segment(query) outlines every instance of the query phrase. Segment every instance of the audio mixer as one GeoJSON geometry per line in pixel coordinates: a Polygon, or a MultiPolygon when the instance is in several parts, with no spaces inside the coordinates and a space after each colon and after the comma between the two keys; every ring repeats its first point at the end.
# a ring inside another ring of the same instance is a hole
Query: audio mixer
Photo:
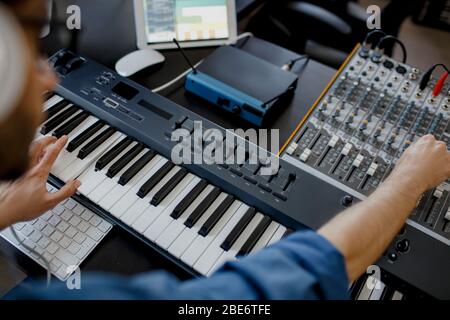
{"type": "MultiPolygon", "coordinates": [[[[424,72],[416,68],[396,61],[378,52],[362,46],[357,46],[282,149],[282,158],[292,164],[341,189],[357,199],[364,199],[389,175],[398,159],[407,148],[425,134],[431,134],[450,145],[450,89],[448,85],[441,86],[436,79],[431,79],[425,89],[420,86],[424,72]]],[[[400,235],[382,260],[390,269],[398,268],[398,261],[414,249],[411,237],[419,231],[431,244],[438,243],[443,249],[442,253],[450,254],[450,182],[448,181],[425,193],[407,223],[407,230],[413,230],[407,235],[400,235]]],[[[416,248],[424,246],[422,242],[416,244],[416,248]]],[[[411,277],[419,276],[411,273],[411,277]]]]}

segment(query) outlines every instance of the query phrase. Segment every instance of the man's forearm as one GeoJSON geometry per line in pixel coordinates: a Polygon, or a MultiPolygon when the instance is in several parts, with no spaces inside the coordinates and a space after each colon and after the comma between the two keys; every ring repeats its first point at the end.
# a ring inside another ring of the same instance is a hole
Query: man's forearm
{"type": "Polygon", "coordinates": [[[417,202],[420,196],[421,192],[417,190],[411,190],[400,184],[405,182],[400,182],[388,181],[377,189],[368,199],[360,203],[340,214],[319,230],[319,233],[332,242],[345,257],[348,275],[350,280],[353,281],[363,273],[368,265],[372,264],[382,253],[405,223],[406,219],[414,209],[417,202]]]}

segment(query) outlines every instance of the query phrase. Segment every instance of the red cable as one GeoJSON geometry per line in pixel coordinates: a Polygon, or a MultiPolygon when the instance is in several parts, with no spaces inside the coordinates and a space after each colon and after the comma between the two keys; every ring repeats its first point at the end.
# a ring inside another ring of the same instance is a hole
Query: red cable
{"type": "Polygon", "coordinates": [[[447,70],[440,78],[437,82],[433,90],[433,96],[435,97],[439,95],[442,90],[443,87],[446,80],[449,75],[449,73],[447,70]]]}

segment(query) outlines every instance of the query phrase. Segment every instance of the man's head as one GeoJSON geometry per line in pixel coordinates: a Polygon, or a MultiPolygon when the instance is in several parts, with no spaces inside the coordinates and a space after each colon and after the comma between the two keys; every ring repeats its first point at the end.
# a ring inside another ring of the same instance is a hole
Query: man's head
{"type": "Polygon", "coordinates": [[[46,17],[45,0],[0,0],[0,4],[9,12],[13,15],[18,25],[18,31],[25,48],[23,65],[25,66],[25,84],[23,88],[19,88],[20,94],[11,111],[6,118],[0,121],[0,179],[13,179],[18,177],[24,173],[28,165],[28,149],[34,137],[37,128],[43,120],[42,109],[42,93],[48,90],[53,90],[57,81],[56,77],[53,72],[46,68],[40,59],[38,47],[38,36],[40,32],[40,28],[35,24],[29,23],[30,20],[38,20],[46,17]]]}

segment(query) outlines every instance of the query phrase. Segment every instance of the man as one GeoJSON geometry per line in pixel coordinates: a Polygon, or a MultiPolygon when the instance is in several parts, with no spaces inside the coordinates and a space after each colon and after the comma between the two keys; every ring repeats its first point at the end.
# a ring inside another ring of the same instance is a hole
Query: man
{"type": "MultiPolygon", "coordinates": [[[[431,136],[425,136],[407,150],[391,175],[367,200],[343,212],[317,232],[297,232],[260,252],[236,262],[228,263],[208,279],[204,278],[182,282],[163,272],[146,274],[134,277],[124,277],[109,275],[82,276],[82,290],[68,291],[64,284],[54,284],[48,289],[17,289],[8,298],[89,298],[94,299],[113,298],[136,299],[301,299],[346,299],[348,284],[362,274],[382,253],[401,228],[423,192],[439,184],[450,177],[450,155],[443,142],[438,142],[431,136]]],[[[23,23],[22,28],[24,40],[28,49],[26,54],[27,80],[22,96],[7,119],[0,122],[0,150],[2,161],[0,165],[0,175],[4,177],[21,176],[4,188],[0,198],[0,227],[4,228],[19,221],[33,219],[75,192],[80,183],[74,181],[69,183],[56,194],[46,193],[45,184],[51,166],[66,143],[68,138],[55,139],[47,138],[31,145],[28,164],[24,155],[41,120],[42,92],[54,89],[56,78],[48,68],[36,68],[36,40],[38,31],[23,23]]],[[[9,4],[9,10],[19,16],[44,14],[43,3],[35,0],[3,1],[9,4]]]]}

